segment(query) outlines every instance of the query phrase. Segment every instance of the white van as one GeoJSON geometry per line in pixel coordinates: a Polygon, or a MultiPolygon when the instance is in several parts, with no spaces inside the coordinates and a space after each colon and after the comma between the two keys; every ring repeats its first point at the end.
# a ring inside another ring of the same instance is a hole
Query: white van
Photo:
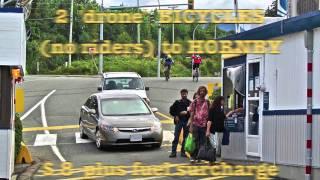
{"type": "Polygon", "coordinates": [[[150,105],[150,101],[147,95],[146,91],[148,91],[150,87],[145,87],[144,83],[141,77],[138,73],[132,72],[106,72],[108,73],[103,73],[103,77],[101,78],[101,82],[99,88],[98,86],[98,91],[104,92],[106,91],[111,92],[109,91],[122,92],[128,94],[136,94],[140,96],[142,98],[150,105]]]}

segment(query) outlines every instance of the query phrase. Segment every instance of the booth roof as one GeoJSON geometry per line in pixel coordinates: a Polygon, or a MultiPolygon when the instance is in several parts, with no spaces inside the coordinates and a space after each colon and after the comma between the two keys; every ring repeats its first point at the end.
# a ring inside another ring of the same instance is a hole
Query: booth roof
{"type": "Polygon", "coordinates": [[[285,35],[297,32],[301,32],[301,31],[314,29],[318,27],[320,27],[320,11],[315,11],[303,15],[290,18],[279,21],[256,28],[240,33],[232,35],[222,38],[219,39],[221,40],[265,40],[285,35]]]}

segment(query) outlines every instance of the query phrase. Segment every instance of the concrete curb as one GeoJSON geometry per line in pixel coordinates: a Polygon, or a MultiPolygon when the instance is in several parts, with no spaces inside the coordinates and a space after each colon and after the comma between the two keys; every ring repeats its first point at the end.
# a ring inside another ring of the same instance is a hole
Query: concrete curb
{"type": "Polygon", "coordinates": [[[41,166],[42,162],[40,159],[36,158],[34,158],[34,160],[31,165],[30,165],[26,167],[25,168],[23,164],[22,167],[15,167],[15,172],[12,178],[12,179],[21,180],[29,180],[33,179],[33,176],[41,166]]]}

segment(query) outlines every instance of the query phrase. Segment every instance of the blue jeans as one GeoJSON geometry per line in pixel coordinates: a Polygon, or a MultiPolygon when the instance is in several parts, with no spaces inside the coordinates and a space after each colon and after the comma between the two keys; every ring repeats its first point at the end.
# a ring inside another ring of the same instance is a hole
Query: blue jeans
{"type": "Polygon", "coordinates": [[[187,126],[187,121],[181,120],[175,125],[174,138],[174,139],[172,143],[172,153],[176,153],[177,147],[179,141],[179,137],[182,129],[183,129],[183,140],[181,149],[181,153],[182,153],[186,152],[184,150],[185,140],[187,137],[189,133],[189,128],[187,126]]]}
{"type": "Polygon", "coordinates": [[[195,141],[196,147],[194,151],[191,155],[191,156],[193,159],[197,159],[198,152],[201,146],[205,144],[206,138],[206,127],[200,127],[193,125],[192,135],[193,135],[195,141]]]}

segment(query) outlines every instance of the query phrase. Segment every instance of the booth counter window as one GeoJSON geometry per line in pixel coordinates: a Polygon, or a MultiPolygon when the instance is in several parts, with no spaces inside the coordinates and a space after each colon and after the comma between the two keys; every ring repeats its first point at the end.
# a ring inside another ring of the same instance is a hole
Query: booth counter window
{"type": "Polygon", "coordinates": [[[255,63],[250,63],[249,66],[249,74],[248,91],[248,96],[251,97],[259,97],[259,90],[258,88],[260,84],[260,79],[259,75],[260,73],[259,62],[255,63]]]}

